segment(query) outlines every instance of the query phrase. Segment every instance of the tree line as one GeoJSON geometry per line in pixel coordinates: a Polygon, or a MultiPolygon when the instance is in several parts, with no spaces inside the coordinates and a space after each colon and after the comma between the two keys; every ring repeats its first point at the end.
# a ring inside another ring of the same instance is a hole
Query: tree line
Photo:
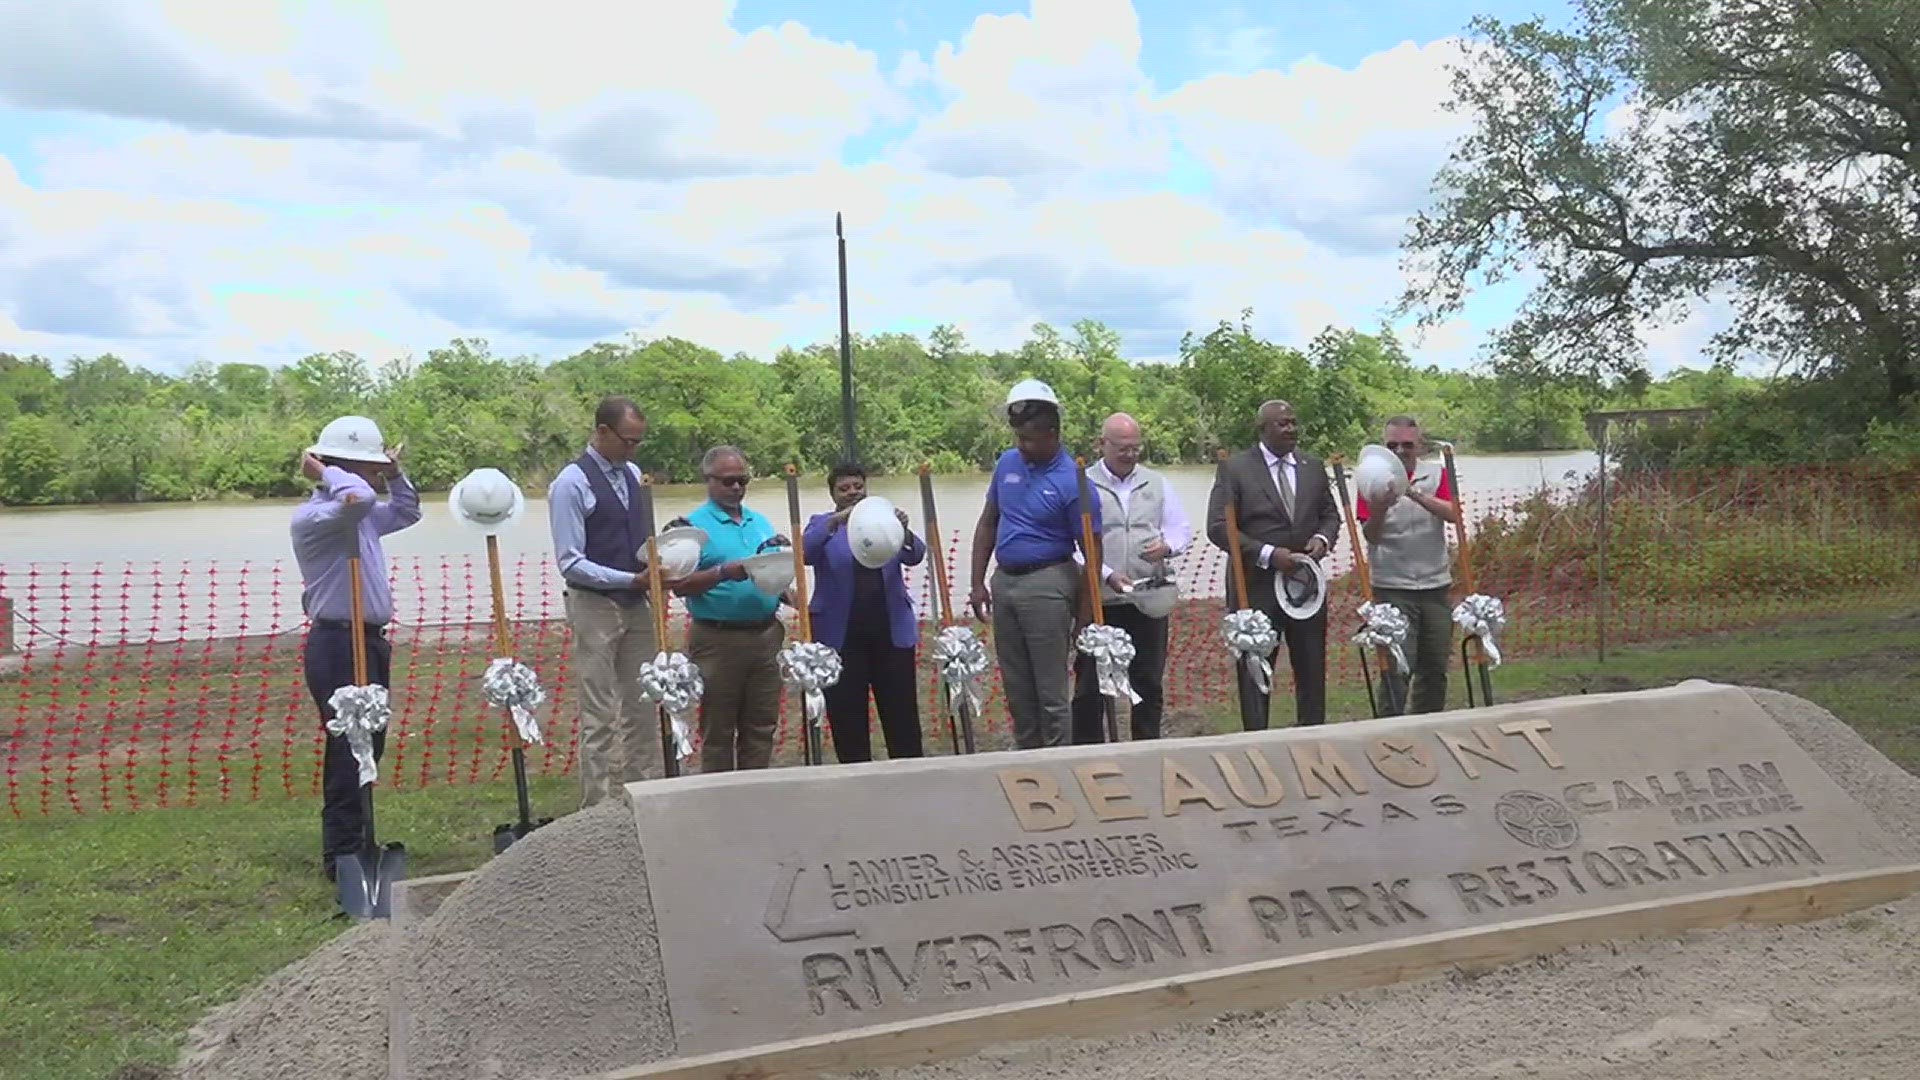
{"type": "MultiPolygon", "coordinates": [[[[110,355],[55,365],[43,358],[0,355],[0,503],[24,505],[294,496],[303,493],[296,459],[328,418],[353,411],[375,417],[390,440],[407,442],[410,472],[428,489],[443,489],[474,466],[496,466],[535,489],[578,454],[590,432],[592,405],[606,392],[628,393],[645,407],[651,426],[638,455],[643,467],[672,481],[696,480],[700,453],[717,442],[739,444],[762,470],[793,461],[809,472],[825,469],[840,453],[838,356],[835,344],[784,350],[767,361],[670,339],[599,344],[554,362],[494,355],[483,340],[459,339],[414,360],[373,364],[351,353],[314,354],[277,369],[249,364],[201,364],[175,376],[134,367],[110,355]]],[[[1216,447],[1247,444],[1258,403],[1279,396],[1297,405],[1311,447],[1348,450],[1370,439],[1383,417],[1403,410],[1421,417],[1433,434],[1479,452],[1585,447],[1582,412],[1637,391],[1533,370],[1447,370],[1417,363],[1392,335],[1329,329],[1302,349],[1263,340],[1242,318],[1186,338],[1175,363],[1129,362],[1117,334],[1098,322],[1081,321],[1064,333],[1044,323],[1015,351],[977,351],[950,325],[928,335],[886,334],[855,339],[854,362],[860,456],[871,469],[898,472],[927,461],[941,473],[986,469],[1009,441],[994,412],[1010,384],[1028,376],[1046,380],[1062,398],[1070,446],[1092,447],[1101,417],[1129,411],[1147,427],[1150,459],[1161,464],[1207,462],[1216,447]]],[[[1637,389],[1640,398],[1688,405],[1749,382],[1727,373],[1684,371],[1637,389]]]]}

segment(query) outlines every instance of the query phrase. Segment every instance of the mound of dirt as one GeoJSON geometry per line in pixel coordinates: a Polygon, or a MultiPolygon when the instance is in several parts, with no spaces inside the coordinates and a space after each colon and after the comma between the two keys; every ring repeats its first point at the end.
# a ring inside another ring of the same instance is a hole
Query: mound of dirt
{"type": "Polygon", "coordinates": [[[518,842],[460,888],[402,946],[402,985],[410,1015],[406,1053],[407,1080],[472,1080],[499,1077],[533,1080],[568,1077],[671,1056],[674,1043],[646,874],[632,811],[624,803],[609,802],[561,819],[518,842]]]}
{"type": "Polygon", "coordinates": [[[310,1080],[384,1077],[388,1067],[387,987],[391,977],[390,926],[383,921],[353,927],[303,959],[279,971],[241,999],[213,1011],[189,1032],[186,1049],[175,1071],[175,1080],[310,1080]]]}
{"type": "MultiPolygon", "coordinates": [[[[858,1073],[897,1080],[991,1076],[998,1080],[1078,1080],[1335,1075],[1360,1080],[1529,1077],[1555,1080],[1793,1080],[1837,1070],[1864,1078],[1920,1077],[1920,898],[1825,922],[1791,927],[1745,927],[1571,949],[1521,965],[1336,996],[1108,1040],[1045,1040],[1001,1047],[935,1065],[858,1073]]],[[[617,802],[568,816],[512,846],[397,943],[384,923],[358,927],[201,1022],[177,1080],[373,1080],[386,1075],[389,987],[405,996],[407,1080],[504,1077],[556,1080],[672,1056],[674,1045],[643,861],[630,810],[617,802]]],[[[1827,711],[1791,695],[1755,690],[1754,697],[1892,837],[1889,859],[1920,862],[1920,780],[1898,768],[1827,711]]]]}

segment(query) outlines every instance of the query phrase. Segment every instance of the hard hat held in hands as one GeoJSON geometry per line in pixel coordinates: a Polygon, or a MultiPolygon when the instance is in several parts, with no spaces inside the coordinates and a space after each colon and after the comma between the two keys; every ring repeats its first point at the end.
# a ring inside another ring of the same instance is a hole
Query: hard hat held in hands
{"type": "Polygon", "coordinates": [[[363,416],[349,415],[336,418],[323,427],[318,439],[307,452],[318,458],[373,463],[386,463],[388,459],[381,431],[373,420],[363,416]]]}
{"type": "MultiPolygon", "coordinates": [[[[654,546],[659,558],[662,577],[667,581],[676,581],[689,576],[697,569],[701,553],[709,539],[704,530],[693,526],[673,526],[658,534],[654,546]]],[[[643,563],[647,556],[647,549],[643,547],[636,553],[643,563]]]]}
{"type": "Polygon", "coordinates": [[[866,568],[877,569],[895,557],[905,544],[905,530],[899,519],[895,506],[883,496],[867,496],[854,506],[847,519],[848,541],[855,560],[866,568]]]}
{"type": "Polygon", "coordinates": [[[493,468],[478,468],[463,477],[449,492],[448,505],[453,516],[463,524],[489,534],[497,533],[520,517],[525,507],[525,497],[519,486],[501,471],[493,468]]]}
{"type": "Polygon", "coordinates": [[[773,549],[750,556],[742,561],[747,570],[749,579],[758,590],[769,596],[780,596],[793,584],[796,577],[796,569],[792,549],[773,549]]]}
{"type": "Polygon", "coordinates": [[[1409,485],[1406,469],[1399,457],[1384,447],[1376,444],[1370,444],[1361,449],[1354,473],[1355,490],[1371,505],[1405,493],[1409,485]]]}

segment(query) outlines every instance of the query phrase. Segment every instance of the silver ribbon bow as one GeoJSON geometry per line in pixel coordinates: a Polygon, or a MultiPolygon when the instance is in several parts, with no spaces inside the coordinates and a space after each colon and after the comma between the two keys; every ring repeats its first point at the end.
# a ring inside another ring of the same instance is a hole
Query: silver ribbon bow
{"type": "Polygon", "coordinates": [[[684,654],[661,652],[640,668],[638,678],[640,693],[644,699],[664,706],[668,713],[678,759],[690,758],[693,752],[688,721],[694,715],[704,691],[704,683],[700,671],[684,654]]]}
{"type": "Polygon", "coordinates": [[[1465,597],[1455,608],[1452,614],[1453,621],[1460,626],[1465,634],[1479,639],[1491,667],[1497,667],[1503,662],[1495,640],[1496,635],[1504,629],[1506,622],[1503,603],[1498,598],[1478,593],[1465,597]]]}
{"type": "Polygon", "coordinates": [[[1260,693],[1270,693],[1272,670],[1268,657],[1278,646],[1278,636],[1266,614],[1256,609],[1240,609],[1225,616],[1222,626],[1223,634],[1229,647],[1248,668],[1260,693]]]}
{"type": "Polygon", "coordinates": [[[932,654],[948,693],[950,709],[957,720],[960,716],[963,705],[976,717],[981,715],[984,699],[981,682],[990,668],[990,662],[983,644],[968,625],[952,625],[941,630],[932,645],[932,654]]]}
{"type": "Polygon", "coordinates": [[[1130,685],[1129,667],[1137,651],[1126,631],[1119,627],[1097,623],[1092,623],[1082,629],[1077,642],[1078,650],[1094,659],[1099,688],[1102,694],[1116,698],[1123,693],[1136,705],[1142,700],[1130,685]]]}
{"type": "Polygon", "coordinates": [[[336,715],[325,723],[328,731],[346,738],[358,767],[359,783],[363,785],[375,782],[379,774],[372,744],[373,735],[388,728],[391,712],[387,688],[379,685],[350,685],[337,688],[329,698],[329,705],[336,715]]]}
{"type": "Polygon", "coordinates": [[[533,669],[513,659],[503,657],[492,660],[482,676],[483,695],[491,705],[508,708],[523,743],[544,744],[543,735],[534,708],[545,700],[545,693],[533,669]]]}
{"type": "Polygon", "coordinates": [[[825,688],[833,686],[841,676],[841,658],[830,646],[817,642],[798,642],[784,648],[779,655],[779,664],[783,681],[789,686],[803,692],[803,715],[809,721],[819,726],[825,722],[825,688]]]}
{"type": "Polygon", "coordinates": [[[1406,671],[1409,667],[1403,647],[1409,632],[1409,623],[1404,612],[1391,604],[1372,602],[1361,604],[1357,611],[1364,623],[1351,640],[1360,645],[1387,649],[1396,670],[1406,671]]]}

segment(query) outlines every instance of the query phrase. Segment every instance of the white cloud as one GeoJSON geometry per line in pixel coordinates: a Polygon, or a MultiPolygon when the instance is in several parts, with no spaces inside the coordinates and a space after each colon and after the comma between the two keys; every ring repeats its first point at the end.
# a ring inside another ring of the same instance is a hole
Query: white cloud
{"type": "Polygon", "coordinates": [[[1160,107],[1173,122],[1183,144],[1214,172],[1220,199],[1241,212],[1282,225],[1342,251],[1385,252],[1397,245],[1406,216],[1426,203],[1428,182],[1462,126],[1440,107],[1447,94],[1447,67],[1462,55],[1452,40],[1424,46],[1404,43],[1370,56],[1350,71],[1309,58],[1284,69],[1266,69],[1244,75],[1215,75],[1192,82],[1168,95],[1160,107]]]}
{"type": "Polygon", "coordinates": [[[28,61],[0,70],[0,104],[119,118],[38,144],[31,185],[0,157],[0,349],[62,355],[112,349],[131,360],[172,368],[198,358],[281,363],[308,352],[350,348],[376,359],[436,347],[455,335],[489,336],[498,350],[560,354],[632,331],[766,355],[780,345],[829,340],[837,329],[832,214],[846,213],[854,327],[864,332],[952,321],[983,347],[1013,347],[1036,320],[1102,319],[1123,332],[1132,355],[1170,356],[1180,335],[1254,306],[1261,331],[1301,343],[1328,323],[1371,327],[1401,286],[1391,247],[1454,129],[1438,108],[1450,44],[1398,45],[1345,70],[1314,61],[1160,87],[1142,70],[1141,24],[1127,0],[1036,0],[1027,14],[979,17],[956,42],[888,58],[792,24],[740,32],[725,0],[667,6],[604,0],[442,2],[344,8],[288,3],[169,2],[165,5],[70,3],[0,6],[0,40],[24,43],[28,61]],[[851,166],[840,158],[848,139],[888,130],[900,138],[851,166]],[[1211,185],[1175,183],[1184,154],[1205,166],[1211,185]]]}

